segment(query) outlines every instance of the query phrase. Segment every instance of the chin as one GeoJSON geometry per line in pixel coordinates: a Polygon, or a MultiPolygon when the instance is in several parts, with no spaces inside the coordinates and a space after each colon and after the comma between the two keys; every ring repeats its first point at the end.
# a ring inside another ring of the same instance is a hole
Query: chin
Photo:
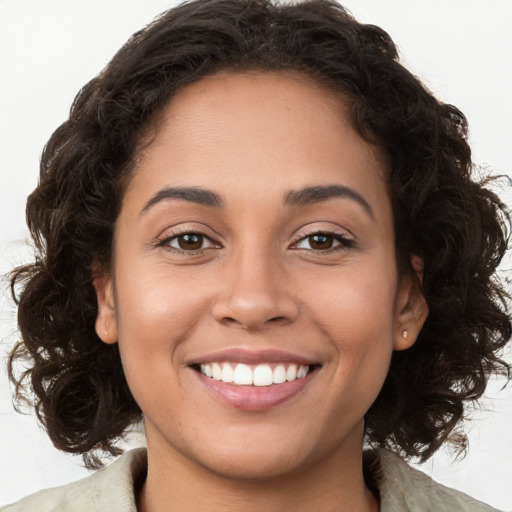
{"type": "Polygon", "coordinates": [[[313,459],[331,448],[320,448],[319,443],[312,442],[314,437],[309,433],[280,428],[276,432],[276,426],[252,426],[248,428],[227,428],[223,431],[212,429],[205,437],[206,432],[197,432],[195,438],[181,439],[167,439],[166,444],[194,464],[219,477],[235,480],[258,481],[273,479],[299,472],[313,463],[313,459]],[[221,435],[214,435],[217,431],[221,435]]]}
{"type": "Polygon", "coordinates": [[[187,454],[206,470],[224,478],[257,482],[291,476],[298,474],[315,465],[318,461],[327,459],[333,454],[338,453],[344,444],[342,434],[339,439],[335,435],[328,436],[311,428],[295,429],[290,424],[286,429],[282,426],[276,429],[276,425],[260,425],[245,429],[227,429],[212,442],[211,438],[203,441],[202,446],[194,445],[192,451],[187,454]]]}
{"type": "Polygon", "coordinates": [[[220,477],[232,480],[258,482],[263,482],[269,480],[277,480],[281,477],[289,476],[304,469],[308,464],[308,460],[303,457],[273,450],[272,452],[260,450],[247,450],[243,452],[218,454],[213,458],[206,460],[198,461],[204,468],[220,477]]]}

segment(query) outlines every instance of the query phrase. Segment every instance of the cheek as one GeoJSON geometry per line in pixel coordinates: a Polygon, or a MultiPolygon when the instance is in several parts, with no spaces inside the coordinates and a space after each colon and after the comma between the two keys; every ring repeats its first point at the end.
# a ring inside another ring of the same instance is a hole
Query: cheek
{"type": "Polygon", "coordinates": [[[315,289],[310,296],[310,309],[312,318],[323,333],[335,355],[332,361],[332,369],[342,388],[350,388],[351,392],[347,396],[359,396],[369,406],[378,393],[387,373],[393,348],[394,322],[395,317],[394,306],[396,287],[396,278],[393,273],[373,266],[374,273],[361,272],[357,269],[344,268],[337,279],[317,280],[315,289]]]}
{"type": "Polygon", "coordinates": [[[197,327],[208,307],[208,299],[205,294],[204,284],[189,274],[187,278],[181,277],[185,273],[177,271],[171,274],[168,265],[139,265],[134,273],[135,265],[125,269],[120,265],[116,274],[117,287],[116,292],[116,301],[118,317],[119,345],[126,373],[133,367],[138,367],[150,361],[160,366],[178,365],[181,344],[197,327]]]}
{"type": "Polygon", "coordinates": [[[159,409],[167,425],[174,425],[175,418],[172,413],[184,399],[185,391],[180,380],[180,363],[186,342],[197,328],[203,313],[203,295],[196,289],[199,284],[190,279],[185,282],[177,276],[169,279],[169,269],[162,266],[146,267],[135,272],[130,272],[135,266],[123,273],[123,267],[119,265],[116,273],[117,283],[117,301],[119,348],[124,372],[132,394],[146,414],[159,409]],[[166,398],[164,408],[161,401],[164,394],[166,398]]]}
{"type": "Polygon", "coordinates": [[[380,337],[389,337],[393,334],[394,315],[394,307],[397,279],[393,272],[385,269],[380,269],[373,265],[370,273],[367,267],[342,268],[338,273],[327,276],[323,279],[315,279],[315,286],[311,288],[310,297],[310,304],[322,326],[334,335],[337,333],[341,339],[349,340],[365,338],[371,333],[379,333],[380,337]]]}
{"type": "Polygon", "coordinates": [[[190,316],[195,313],[204,298],[204,284],[193,273],[184,271],[179,268],[173,270],[166,262],[158,263],[145,262],[142,257],[140,262],[124,267],[120,264],[116,273],[117,306],[120,317],[121,329],[129,327],[131,328],[157,330],[161,327],[166,330],[170,324],[174,325],[174,329],[180,329],[190,316]]]}

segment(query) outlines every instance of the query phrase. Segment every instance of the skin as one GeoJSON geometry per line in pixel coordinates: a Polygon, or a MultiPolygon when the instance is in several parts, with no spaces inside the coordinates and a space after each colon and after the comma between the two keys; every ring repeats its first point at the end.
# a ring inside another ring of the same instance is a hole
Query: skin
{"type": "Polygon", "coordinates": [[[362,473],[363,418],[382,387],[393,351],[411,347],[428,313],[415,281],[408,275],[400,277],[396,265],[392,209],[386,181],[387,169],[377,150],[362,139],[350,125],[343,103],[308,78],[293,72],[213,75],[181,90],[163,110],[150,145],[140,154],[116,224],[112,270],[95,280],[99,307],[96,331],[105,343],[119,343],[124,370],[133,395],[144,412],[149,461],[147,479],[138,497],[138,508],[146,512],[175,511],[379,510],[377,500],[366,488],[362,473]],[[319,365],[304,388],[290,400],[258,412],[229,407],[206,392],[197,372],[188,365],[194,358],[230,347],[254,352],[276,348],[314,361],[319,365]],[[353,196],[340,196],[303,204],[284,204],[289,191],[332,184],[349,188],[367,203],[367,207],[353,196]],[[219,195],[223,206],[210,206],[179,198],[154,197],[168,187],[201,187],[219,195]],[[184,232],[203,234],[200,250],[178,249],[184,232]],[[328,250],[310,237],[321,232],[339,239],[327,238],[328,250]]]}

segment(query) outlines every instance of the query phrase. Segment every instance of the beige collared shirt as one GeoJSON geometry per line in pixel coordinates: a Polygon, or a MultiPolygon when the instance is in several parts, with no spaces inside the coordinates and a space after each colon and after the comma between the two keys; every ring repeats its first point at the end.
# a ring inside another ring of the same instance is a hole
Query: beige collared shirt
{"type": "MultiPolygon", "coordinates": [[[[1,512],[137,512],[134,494],[134,483],[144,478],[147,466],[146,449],[140,448],[126,453],[110,466],[76,482],[59,487],[43,490],[29,496],[16,503],[1,508],[1,512]]],[[[374,460],[366,470],[375,481],[380,495],[380,512],[496,512],[496,509],[477,501],[465,494],[438,484],[423,473],[410,467],[396,455],[384,450],[366,453],[366,461],[374,460]]]]}

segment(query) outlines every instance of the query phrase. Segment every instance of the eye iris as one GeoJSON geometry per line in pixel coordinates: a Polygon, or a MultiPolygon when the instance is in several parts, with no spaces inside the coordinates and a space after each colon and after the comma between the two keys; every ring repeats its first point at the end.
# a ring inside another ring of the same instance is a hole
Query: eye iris
{"type": "Polygon", "coordinates": [[[202,235],[194,234],[184,234],[178,237],[178,244],[181,249],[188,250],[196,250],[200,249],[202,245],[203,239],[202,235]]]}
{"type": "Polygon", "coordinates": [[[333,244],[333,235],[318,234],[309,237],[309,241],[310,245],[313,249],[321,250],[330,249],[333,244]]]}

